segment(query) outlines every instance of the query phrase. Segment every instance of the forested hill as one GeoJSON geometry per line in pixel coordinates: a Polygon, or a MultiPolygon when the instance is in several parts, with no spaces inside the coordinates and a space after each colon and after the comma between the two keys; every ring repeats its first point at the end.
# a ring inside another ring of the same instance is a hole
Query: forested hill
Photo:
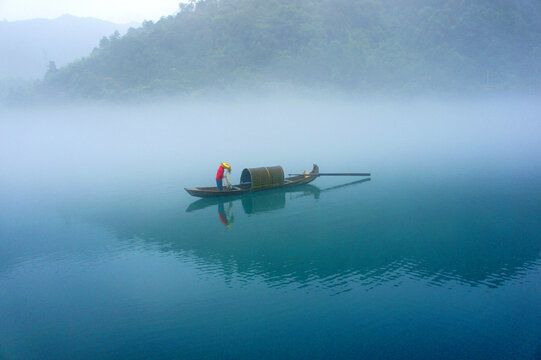
{"type": "Polygon", "coordinates": [[[0,21],[0,81],[7,78],[37,79],[43,77],[50,61],[54,61],[57,66],[63,66],[89,53],[97,43],[102,36],[111,34],[118,30],[120,34],[125,34],[129,27],[136,24],[117,24],[93,18],[82,18],[69,15],[64,15],[54,19],[37,19],[14,21],[0,21]]]}
{"type": "Polygon", "coordinates": [[[508,89],[537,89],[541,79],[541,2],[537,0],[478,0],[474,1],[456,0],[439,1],[417,0],[202,0],[181,6],[179,13],[156,22],[145,22],[141,28],[130,30],[125,36],[104,38],[88,57],[47,74],[41,86],[41,92],[81,98],[104,98],[153,93],[188,93],[207,88],[231,88],[280,83],[310,87],[326,87],[358,91],[414,91],[508,89]]]}

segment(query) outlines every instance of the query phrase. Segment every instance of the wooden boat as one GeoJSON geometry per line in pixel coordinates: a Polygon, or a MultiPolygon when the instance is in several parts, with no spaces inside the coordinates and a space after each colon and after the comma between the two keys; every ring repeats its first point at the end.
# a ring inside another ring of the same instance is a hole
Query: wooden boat
{"type": "Polygon", "coordinates": [[[285,178],[283,170],[281,166],[254,168],[247,168],[242,171],[240,184],[232,186],[231,189],[218,190],[217,187],[200,187],[184,188],[190,195],[198,197],[214,197],[231,196],[260,191],[306,184],[316,179],[319,175],[319,168],[315,163],[312,170],[309,173],[285,178]]]}
{"type": "MultiPolygon", "coordinates": [[[[256,201],[261,203],[266,202],[273,202],[276,198],[281,197],[285,198],[286,194],[297,194],[297,196],[314,196],[314,198],[319,198],[320,189],[312,184],[302,184],[292,187],[278,188],[263,192],[254,192],[246,194],[237,195],[233,195],[226,197],[206,197],[195,200],[187,207],[186,212],[192,212],[223,204],[240,200],[243,204],[247,201],[256,201]]],[[[245,213],[249,214],[250,212],[245,209],[245,213]]]]}

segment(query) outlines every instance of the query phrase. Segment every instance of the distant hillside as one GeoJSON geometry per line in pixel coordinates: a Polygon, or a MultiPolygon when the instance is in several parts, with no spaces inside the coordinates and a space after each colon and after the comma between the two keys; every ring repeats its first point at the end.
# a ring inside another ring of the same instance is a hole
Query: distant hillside
{"type": "Polygon", "coordinates": [[[117,30],[123,34],[128,30],[130,24],[116,24],[92,18],[80,18],[68,15],[64,15],[56,19],[36,19],[10,22],[6,21],[0,21],[0,47],[2,55],[0,57],[0,78],[21,78],[25,79],[36,78],[42,78],[47,70],[48,61],[54,61],[57,66],[62,66],[90,53],[103,36],[109,36],[117,30]]]}
{"type": "Polygon", "coordinates": [[[153,93],[187,93],[206,88],[228,88],[247,85],[254,86],[276,82],[311,87],[327,87],[358,91],[419,91],[539,88],[541,76],[541,2],[537,0],[508,1],[504,0],[450,1],[410,0],[200,0],[182,6],[178,15],[164,18],[156,23],[145,22],[141,28],[130,30],[125,36],[106,39],[89,56],[47,75],[41,87],[43,92],[81,98],[103,98],[153,93]]]}

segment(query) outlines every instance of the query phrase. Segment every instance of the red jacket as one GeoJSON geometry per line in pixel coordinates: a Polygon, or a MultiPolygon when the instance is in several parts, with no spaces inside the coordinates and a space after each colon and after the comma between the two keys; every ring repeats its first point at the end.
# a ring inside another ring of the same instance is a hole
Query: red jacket
{"type": "Polygon", "coordinates": [[[224,173],[224,169],[222,165],[220,165],[217,172],[216,179],[217,180],[221,180],[219,181],[223,180],[224,173]]]}
{"type": "Polygon", "coordinates": [[[227,226],[228,225],[227,220],[225,216],[222,212],[219,212],[219,216],[222,223],[227,226]]]}

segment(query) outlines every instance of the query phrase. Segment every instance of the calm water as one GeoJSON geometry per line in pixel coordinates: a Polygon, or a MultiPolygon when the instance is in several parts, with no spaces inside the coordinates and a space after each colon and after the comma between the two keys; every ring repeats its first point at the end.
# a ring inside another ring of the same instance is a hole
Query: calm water
{"type": "Polygon", "coordinates": [[[225,103],[104,108],[96,107],[0,111],[0,359],[226,358],[231,359],[315,358],[434,359],[541,359],[541,223],[540,104],[523,99],[514,101],[369,103],[290,101],[230,105],[225,103]],[[211,185],[220,160],[233,163],[233,180],[238,178],[243,167],[281,164],[287,173],[309,170],[314,161],[324,171],[372,171],[371,179],[321,178],[309,185],[220,201],[191,198],[182,187],[211,185]]]}

